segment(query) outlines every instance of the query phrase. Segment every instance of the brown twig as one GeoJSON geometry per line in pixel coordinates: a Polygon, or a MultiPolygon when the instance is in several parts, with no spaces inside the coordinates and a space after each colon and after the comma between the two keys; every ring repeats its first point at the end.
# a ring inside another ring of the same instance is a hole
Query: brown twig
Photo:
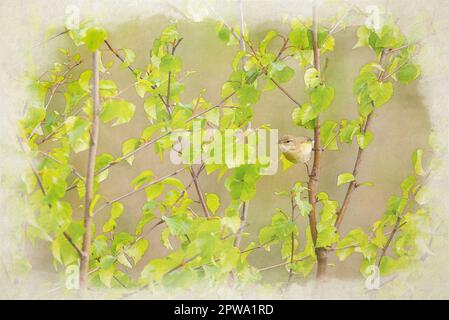
{"type": "Polygon", "coordinates": [[[136,189],[118,197],[106,202],[93,213],[92,216],[94,216],[104,209],[113,204],[139,192],[144,190],[149,187],[163,181],[164,180],[168,178],[172,177],[176,175],[182,171],[186,169],[184,167],[179,169],[175,171],[162,177],[142,186],[137,189],[136,189]]]}
{"type": "MultiPolygon", "coordinates": [[[[80,64],[84,61],[80,60],[78,62],[68,68],[62,75],[63,79],[57,82],[53,88],[52,87],[51,92],[48,100],[44,107],[44,110],[48,108],[56,92],[61,85],[65,82],[67,74],[71,71],[76,67],[80,65],[80,64]]],[[[33,128],[33,129],[27,138],[28,141],[32,138],[40,124],[37,125],[37,126],[33,128]]]]}
{"type": "Polygon", "coordinates": [[[192,177],[197,194],[199,198],[200,203],[205,217],[209,218],[210,216],[204,197],[197,178],[198,178],[195,172],[194,171],[192,166],[190,166],[189,169],[190,174],[192,177]]]}
{"type": "Polygon", "coordinates": [[[85,255],[84,254],[83,251],[78,247],[70,236],[67,232],[63,232],[63,234],[66,239],[72,246],[76,251],[78,254],[80,258],[85,255]]]}
{"type": "Polygon", "coordinates": [[[242,227],[237,231],[236,237],[234,241],[234,246],[238,248],[240,247],[242,237],[242,233],[246,225],[247,219],[248,217],[249,203],[248,201],[244,201],[242,205],[242,210],[240,216],[240,222],[242,227]]]}
{"type": "MultiPolygon", "coordinates": [[[[295,242],[295,236],[293,231],[291,234],[291,257],[290,261],[292,265],[294,262],[295,242]]],[[[294,223],[295,219],[295,210],[296,206],[293,193],[291,195],[291,222],[294,223]]],[[[294,269],[290,268],[286,285],[287,288],[289,286],[293,276],[293,270],[294,269]]]]}
{"type": "Polygon", "coordinates": [[[302,106],[300,102],[294,98],[293,98],[291,94],[282,87],[277,81],[272,78],[270,78],[273,83],[292,101],[298,106],[300,107],[302,106]]]}
{"type": "Polygon", "coordinates": [[[60,165],[66,165],[70,168],[74,175],[75,175],[80,179],[83,181],[84,181],[84,177],[77,171],[75,167],[69,164],[65,164],[61,162],[49,154],[41,150],[39,150],[39,154],[40,153],[45,157],[55,162],[60,165]]]}
{"type": "Polygon", "coordinates": [[[429,172],[424,180],[424,182],[417,187],[412,193],[405,206],[401,213],[398,216],[395,224],[392,231],[389,236],[386,243],[382,249],[381,253],[377,262],[377,267],[379,267],[381,262],[383,258],[386,254],[396,234],[401,228],[403,224],[401,226],[402,219],[404,214],[408,209],[415,199],[415,198],[418,193],[422,188],[424,186],[430,175],[430,173],[429,172]]]}
{"type": "MultiPolygon", "coordinates": [[[[364,149],[359,146],[356,159],[352,173],[354,177],[353,181],[349,183],[342,205],[340,209],[337,213],[337,219],[335,225],[337,229],[340,227],[350,202],[351,196],[353,192],[356,188],[356,180],[362,161],[364,153],[364,149]]],[[[363,134],[369,131],[372,122],[373,112],[367,116],[367,118],[363,130],[363,134]]],[[[383,71],[379,73],[378,80],[383,82],[384,73],[383,71]]],[[[383,65],[383,61],[386,55],[383,51],[380,58],[380,64],[383,65]]]]}
{"type": "MultiPolygon", "coordinates": [[[[123,63],[125,63],[125,59],[122,57],[120,55],[111,45],[107,40],[104,40],[104,42],[107,46],[110,51],[123,63]]],[[[138,76],[138,74],[136,70],[132,67],[129,65],[126,67],[136,76],[138,76]]]]}

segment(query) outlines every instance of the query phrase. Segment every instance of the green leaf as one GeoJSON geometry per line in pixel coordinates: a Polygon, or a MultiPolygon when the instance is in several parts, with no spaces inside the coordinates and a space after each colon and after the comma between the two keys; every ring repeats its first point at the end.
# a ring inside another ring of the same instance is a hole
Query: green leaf
{"type": "Polygon", "coordinates": [[[318,248],[322,248],[331,246],[333,244],[338,241],[338,234],[336,233],[336,229],[333,224],[328,226],[327,226],[319,231],[317,236],[316,247],[318,248]]]}
{"type": "Polygon", "coordinates": [[[352,254],[357,247],[362,247],[366,246],[369,241],[368,237],[361,228],[359,228],[349,232],[344,238],[339,241],[336,247],[336,254],[341,262],[343,261],[352,254]]]}
{"type": "Polygon", "coordinates": [[[408,197],[408,194],[412,187],[416,184],[417,180],[415,176],[413,175],[409,175],[401,184],[401,190],[403,191],[403,195],[408,197]]]}
{"type": "Polygon", "coordinates": [[[284,83],[289,81],[294,75],[294,70],[286,65],[284,62],[274,62],[270,64],[270,65],[268,73],[269,77],[273,78],[276,82],[280,83],[284,83]]]}
{"type": "Polygon", "coordinates": [[[131,185],[134,185],[134,188],[137,189],[141,187],[143,185],[153,180],[154,173],[150,170],[146,170],[142,172],[137,176],[137,177],[132,180],[131,185]]]}
{"type": "Polygon", "coordinates": [[[374,138],[374,136],[372,132],[368,131],[364,133],[362,132],[361,132],[357,134],[357,142],[361,149],[366,149],[372,141],[374,138]]]}
{"type": "Polygon", "coordinates": [[[419,76],[421,72],[419,66],[414,64],[407,64],[399,69],[397,72],[397,76],[399,81],[403,83],[407,84],[417,79],[419,76]]]}
{"type": "MultiPolygon", "coordinates": [[[[114,157],[109,154],[106,153],[99,155],[96,157],[95,164],[95,171],[97,171],[105,167],[114,161],[114,157]]],[[[105,170],[102,172],[97,176],[98,182],[101,182],[105,180],[108,176],[108,170],[105,170]]]]}
{"type": "Polygon", "coordinates": [[[295,108],[293,111],[292,115],[292,119],[295,125],[300,126],[304,126],[310,122],[316,119],[319,113],[319,109],[312,104],[310,103],[306,103],[301,107],[295,108]]]}
{"type": "Polygon", "coordinates": [[[353,175],[354,174],[348,173],[343,173],[338,176],[337,182],[337,186],[340,186],[347,183],[354,181],[355,179],[353,175]]]}
{"type": "Polygon", "coordinates": [[[283,169],[285,171],[292,167],[293,165],[294,167],[294,163],[291,162],[287,159],[286,158],[284,154],[283,155],[282,153],[280,158],[282,163],[283,169]]]}
{"type": "Polygon", "coordinates": [[[124,208],[122,204],[119,202],[114,202],[111,207],[110,218],[103,226],[102,230],[103,230],[104,233],[109,232],[113,230],[117,227],[116,219],[120,217],[123,212],[124,208]]]}
{"type": "Polygon", "coordinates": [[[181,59],[178,57],[171,55],[166,55],[162,57],[159,67],[162,72],[177,72],[181,71],[182,63],[181,59]]]}
{"type": "Polygon", "coordinates": [[[316,106],[320,111],[325,111],[331,104],[334,98],[335,94],[335,89],[332,87],[327,86],[323,85],[324,86],[320,86],[311,93],[310,96],[312,104],[316,106]]]}
{"type": "Polygon", "coordinates": [[[75,106],[87,95],[86,91],[82,89],[78,81],[73,81],[75,82],[69,82],[66,87],[67,88],[65,92],[64,91],[64,96],[66,101],[66,105],[65,112],[69,112],[75,106]]]}
{"type": "Polygon", "coordinates": [[[234,71],[237,71],[240,63],[243,57],[245,57],[247,53],[245,52],[247,51],[239,51],[234,58],[232,62],[232,67],[234,71]]]}
{"type": "Polygon", "coordinates": [[[375,41],[375,46],[379,48],[394,48],[399,46],[402,45],[402,44],[404,40],[404,36],[402,35],[398,26],[394,24],[385,24],[382,28],[376,42],[375,41]]]}
{"type": "Polygon", "coordinates": [[[84,41],[87,48],[91,51],[95,51],[99,49],[103,42],[103,41],[107,39],[108,35],[106,31],[104,29],[96,27],[93,27],[88,29],[84,38],[84,41]]]}
{"type": "Polygon", "coordinates": [[[165,184],[172,186],[178,189],[179,190],[185,190],[185,187],[183,183],[178,179],[173,177],[170,177],[163,180],[162,183],[165,184]]]}
{"type": "Polygon", "coordinates": [[[370,100],[369,102],[360,104],[358,106],[358,110],[360,115],[365,118],[369,115],[374,111],[374,107],[371,102],[370,100]]]}
{"type": "Polygon", "coordinates": [[[398,215],[402,213],[402,212],[405,208],[407,204],[407,199],[402,197],[392,196],[388,199],[386,214],[390,215],[398,215]]]}
{"type": "Polygon", "coordinates": [[[314,68],[311,68],[307,69],[304,76],[304,80],[307,88],[309,89],[313,88],[316,88],[321,84],[321,80],[319,72],[314,68]]]}
{"type": "Polygon", "coordinates": [[[182,236],[188,233],[190,229],[191,225],[191,222],[186,215],[175,215],[177,216],[168,217],[164,217],[164,219],[169,229],[171,234],[175,236],[182,236]]]}
{"type": "Polygon", "coordinates": [[[179,33],[178,33],[176,25],[168,25],[161,33],[161,35],[160,40],[165,43],[172,43],[177,40],[179,39],[179,33]]]}
{"type": "Polygon", "coordinates": [[[124,208],[123,205],[119,202],[114,202],[111,207],[111,218],[116,219],[120,217],[123,212],[124,208]]]}
{"type": "Polygon", "coordinates": [[[137,264],[141,259],[147,250],[149,246],[149,241],[145,239],[140,239],[129,248],[125,251],[127,255],[133,259],[134,260],[134,264],[137,264]]]}
{"type": "Polygon", "coordinates": [[[384,256],[380,262],[379,267],[379,269],[381,276],[387,276],[404,269],[408,266],[410,265],[410,258],[406,257],[407,256],[400,257],[396,259],[386,256],[384,256]]]}
{"type": "Polygon", "coordinates": [[[121,65],[122,68],[125,68],[132,64],[135,60],[136,56],[135,52],[133,50],[124,48],[125,49],[122,49],[125,55],[124,61],[121,65]]]}
{"type": "Polygon", "coordinates": [[[390,82],[385,82],[387,83],[377,81],[372,83],[369,86],[369,95],[373,101],[375,107],[378,108],[385,104],[386,103],[390,100],[393,94],[393,84],[390,82]]]}
{"type": "Polygon", "coordinates": [[[89,92],[90,92],[90,82],[93,74],[92,70],[86,70],[79,76],[79,80],[78,81],[80,86],[84,91],[89,92]]]}
{"type": "Polygon", "coordinates": [[[106,256],[108,257],[102,257],[101,260],[101,265],[102,265],[98,273],[99,275],[100,280],[106,287],[111,288],[111,283],[116,269],[116,265],[114,264],[115,258],[111,256],[106,256]]]}
{"type": "MultiPolygon", "coordinates": [[[[122,145],[122,154],[123,156],[127,155],[132,152],[136,150],[140,145],[140,140],[135,138],[133,138],[126,140],[122,145]]],[[[132,164],[134,159],[134,155],[130,156],[129,156],[125,159],[131,166],[132,164]]]]}
{"type": "Polygon", "coordinates": [[[158,197],[163,191],[164,190],[164,186],[162,183],[158,183],[145,188],[145,190],[147,198],[149,201],[154,199],[158,197]]]}
{"type": "Polygon", "coordinates": [[[364,182],[362,183],[358,183],[359,188],[361,186],[371,187],[375,185],[374,184],[373,182],[364,182]]]}
{"type": "Polygon", "coordinates": [[[321,126],[321,145],[328,150],[338,150],[338,146],[337,141],[338,134],[339,133],[334,130],[339,126],[336,122],[332,121],[325,121],[321,126]]]}
{"type": "Polygon", "coordinates": [[[237,96],[242,106],[246,106],[257,103],[259,100],[260,96],[260,92],[254,86],[249,84],[246,84],[237,90],[237,96]]]}
{"type": "Polygon", "coordinates": [[[365,26],[360,26],[357,31],[358,41],[354,48],[365,47],[369,46],[369,38],[372,32],[372,31],[365,26]]]}
{"type": "Polygon", "coordinates": [[[217,210],[220,206],[220,200],[218,196],[218,195],[211,193],[206,193],[206,202],[207,206],[212,213],[213,214],[215,214],[217,210]]]}
{"type": "Polygon", "coordinates": [[[27,134],[27,135],[39,124],[44,120],[46,115],[46,111],[44,107],[28,107],[24,118],[20,120],[20,122],[22,126],[25,130],[27,134]]]}
{"type": "Polygon", "coordinates": [[[228,43],[231,39],[231,34],[228,28],[223,24],[221,24],[217,30],[217,34],[219,38],[220,39],[225,42],[228,43]]]}
{"type": "Polygon", "coordinates": [[[334,52],[335,42],[335,38],[330,35],[328,36],[326,36],[326,40],[325,41],[322,45],[322,54],[323,54],[328,51],[332,52],[333,50],[334,52]]]}
{"type": "Polygon", "coordinates": [[[241,223],[240,218],[239,216],[235,216],[231,217],[225,216],[227,217],[223,217],[221,220],[222,225],[229,228],[233,233],[236,233],[240,228],[241,223]]]}
{"type": "Polygon", "coordinates": [[[307,201],[299,201],[295,198],[298,208],[300,215],[304,217],[309,215],[310,211],[311,213],[312,208],[311,204],[307,201]]]}
{"type": "Polygon", "coordinates": [[[345,142],[346,143],[351,144],[354,136],[360,129],[360,122],[356,120],[353,120],[349,122],[346,120],[342,120],[341,122],[340,137],[341,142],[345,142]]]}
{"type": "Polygon", "coordinates": [[[68,138],[69,143],[70,145],[76,153],[86,150],[89,148],[90,137],[89,133],[90,123],[89,121],[79,117],[71,116],[65,122],[65,126],[68,138]]]}
{"type": "Polygon", "coordinates": [[[412,161],[415,171],[416,174],[420,176],[424,176],[425,174],[425,172],[422,166],[422,161],[423,151],[422,149],[418,149],[414,151],[412,155],[412,161]]]}
{"type": "Polygon", "coordinates": [[[310,44],[309,43],[308,32],[309,30],[305,27],[301,25],[297,25],[289,34],[289,41],[292,46],[296,47],[301,50],[309,48],[310,44]]]}
{"type": "Polygon", "coordinates": [[[170,230],[169,228],[165,228],[161,233],[160,237],[161,241],[164,246],[165,247],[170,250],[173,250],[173,247],[170,241],[170,230]]]}
{"type": "Polygon", "coordinates": [[[114,81],[110,80],[100,80],[99,85],[99,90],[101,97],[107,98],[109,97],[113,97],[118,94],[118,90],[116,85],[114,81]]]}
{"type": "Polygon", "coordinates": [[[107,123],[115,119],[114,126],[129,122],[132,118],[134,114],[135,109],[135,105],[133,103],[123,100],[108,100],[103,104],[103,108],[100,115],[103,122],[107,123]]]}
{"type": "Polygon", "coordinates": [[[266,50],[267,46],[271,43],[271,41],[279,34],[275,31],[272,30],[268,32],[264,38],[260,43],[259,48],[259,50],[261,54],[265,54],[266,52],[266,50]]]}

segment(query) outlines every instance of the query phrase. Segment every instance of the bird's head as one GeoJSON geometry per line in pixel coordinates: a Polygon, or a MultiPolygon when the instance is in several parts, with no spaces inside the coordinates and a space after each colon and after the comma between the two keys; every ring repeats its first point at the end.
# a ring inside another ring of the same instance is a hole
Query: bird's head
{"type": "Polygon", "coordinates": [[[286,135],[281,138],[278,142],[280,150],[285,153],[286,152],[293,151],[296,147],[297,143],[296,142],[296,138],[290,135],[286,135]]]}

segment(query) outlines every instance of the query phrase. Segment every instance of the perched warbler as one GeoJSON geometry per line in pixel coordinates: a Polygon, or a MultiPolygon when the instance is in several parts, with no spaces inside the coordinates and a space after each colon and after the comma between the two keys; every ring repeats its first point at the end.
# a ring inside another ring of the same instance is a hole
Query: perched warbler
{"type": "Polygon", "coordinates": [[[307,162],[311,159],[314,144],[314,140],[308,137],[296,137],[289,135],[285,135],[278,141],[279,147],[285,158],[289,161],[293,163],[304,163],[307,169],[307,173],[309,173],[307,162]]]}

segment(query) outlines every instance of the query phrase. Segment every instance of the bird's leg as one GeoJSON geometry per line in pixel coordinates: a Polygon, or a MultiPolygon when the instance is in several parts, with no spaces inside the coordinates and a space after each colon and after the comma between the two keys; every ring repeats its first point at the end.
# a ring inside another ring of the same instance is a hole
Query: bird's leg
{"type": "Polygon", "coordinates": [[[309,168],[307,163],[303,163],[305,164],[308,177],[310,177],[310,175],[309,168]]]}

